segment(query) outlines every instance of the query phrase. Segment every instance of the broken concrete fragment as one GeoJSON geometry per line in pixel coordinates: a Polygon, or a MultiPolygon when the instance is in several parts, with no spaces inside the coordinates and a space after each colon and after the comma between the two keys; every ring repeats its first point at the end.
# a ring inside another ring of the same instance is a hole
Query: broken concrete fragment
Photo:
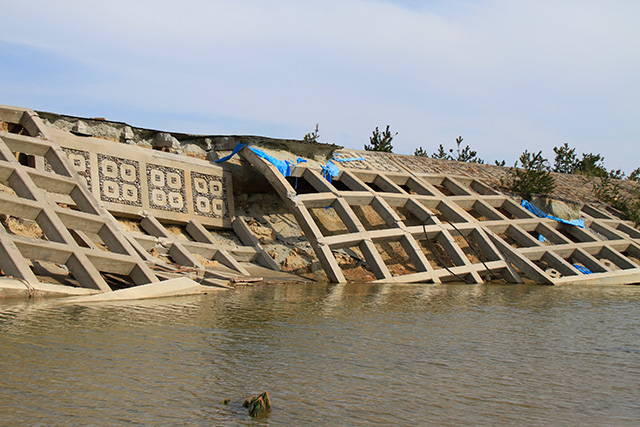
{"type": "Polygon", "coordinates": [[[73,128],[73,131],[77,133],[82,134],[88,135],[89,133],[87,125],[82,121],[77,121],[73,128]]]}
{"type": "Polygon", "coordinates": [[[265,279],[262,277],[234,277],[236,278],[232,278],[229,280],[233,283],[254,283],[263,281],[265,279]]]}
{"type": "Polygon", "coordinates": [[[581,206],[578,204],[560,201],[546,197],[536,197],[532,199],[532,204],[547,213],[553,216],[569,221],[575,220],[581,218],[581,206]]]}
{"type": "Polygon", "coordinates": [[[275,233],[273,229],[261,226],[260,224],[255,221],[248,225],[251,230],[258,239],[261,244],[267,244],[273,242],[275,239],[275,233]]]}
{"type": "Polygon", "coordinates": [[[134,134],[133,129],[129,126],[128,125],[124,127],[122,136],[123,142],[124,142],[131,145],[135,144],[134,139],[134,134]]]}
{"type": "Polygon", "coordinates": [[[195,144],[186,144],[182,146],[184,152],[195,156],[204,158],[207,156],[207,152],[200,147],[199,145],[195,144]]]}
{"type": "Polygon", "coordinates": [[[175,150],[179,150],[181,147],[179,141],[174,137],[168,133],[161,132],[156,135],[153,140],[152,143],[153,148],[159,149],[164,148],[169,148],[175,150]]]}
{"type": "Polygon", "coordinates": [[[194,281],[185,277],[181,277],[161,282],[157,282],[115,291],[97,294],[81,297],[74,297],[62,301],[69,303],[81,303],[96,302],[119,301],[145,299],[180,296],[201,294],[204,290],[212,290],[215,288],[205,287],[194,281]]]}

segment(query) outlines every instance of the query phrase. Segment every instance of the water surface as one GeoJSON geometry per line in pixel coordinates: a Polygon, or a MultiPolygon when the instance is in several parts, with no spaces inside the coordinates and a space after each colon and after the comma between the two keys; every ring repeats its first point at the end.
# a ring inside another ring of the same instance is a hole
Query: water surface
{"type": "Polygon", "coordinates": [[[640,287],[574,286],[570,287],[458,285],[284,285],[248,287],[201,296],[140,302],[67,306],[54,302],[0,303],[0,425],[205,425],[354,426],[377,425],[640,425],[640,287]],[[244,398],[268,390],[274,407],[268,418],[250,419],[241,404],[244,398]]]}

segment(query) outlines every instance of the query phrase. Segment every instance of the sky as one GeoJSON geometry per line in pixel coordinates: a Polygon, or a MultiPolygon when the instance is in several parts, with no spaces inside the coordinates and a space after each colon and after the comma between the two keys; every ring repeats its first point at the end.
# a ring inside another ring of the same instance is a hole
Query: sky
{"type": "Polygon", "coordinates": [[[319,125],[320,141],[363,150],[376,126],[398,132],[392,143],[396,153],[411,154],[420,146],[430,154],[440,145],[453,149],[458,135],[488,163],[504,159],[511,166],[523,151],[539,152],[552,161],[555,148],[566,142],[580,153],[601,153],[608,169],[621,169],[627,173],[640,166],[640,1],[452,0],[445,1],[389,0],[288,0],[74,1],[0,0],[3,18],[0,33],[0,104],[84,117],[102,117],[140,127],[193,134],[252,135],[299,139],[319,125]]]}

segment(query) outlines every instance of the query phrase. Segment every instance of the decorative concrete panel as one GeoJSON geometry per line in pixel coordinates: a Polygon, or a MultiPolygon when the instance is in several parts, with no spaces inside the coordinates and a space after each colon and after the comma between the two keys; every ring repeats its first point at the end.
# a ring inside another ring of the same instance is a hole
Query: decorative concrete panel
{"type": "MultiPolygon", "coordinates": [[[[90,137],[82,137],[54,129],[52,135],[62,147],[77,172],[93,194],[108,210],[117,215],[128,216],[139,216],[149,212],[162,221],[186,223],[190,220],[196,218],[205,226],[230,228],[234,214],[230,174],[217,165],[199,159],[147,149],[90,137]]],[[[51,165],[44,165],[49,170],[51,165]]]]}
{"type": "Polygon", "coordinates": [[[186,196],[186,190],[184,177],[185,173],[184,170],[153,164],[147,163],[146,168],[146,173],[148,188],[148,202],[151,209],[155,209],[179,213],[187,213],[186,196]]]}
{"type": "MultiPolygon", "coordinates": [[[[142,206],[141,193],[139,185],[140,179],[140,169],[139,162],[132,160],[108,155],[98,154],[97,157],[99,181],[98,182],[101,201],[140,207],[142,206]]],[[[75,171],[80,172],[77,167],[75,171]]]]}
{"type": "Polygon", "coordinates": [[[81,180],[87,187],[91,191],[92,187],[91,172],[91,168],[90,157],[88,152],[83,150],[67,149],[62,149],[67,155],[73,166],[79,176],[81,180]]]}
{"type": "Polygon", "coordinates": [[[220,219],[224,218],[229,219],[229,210],[227,194],[224,190],[227,184],[227,179],[224,177],[201,173],[194,172],[190,175],[192,179],[191,183],[193,198],[193,210],[196,215],[206,217],[220,219]]]}

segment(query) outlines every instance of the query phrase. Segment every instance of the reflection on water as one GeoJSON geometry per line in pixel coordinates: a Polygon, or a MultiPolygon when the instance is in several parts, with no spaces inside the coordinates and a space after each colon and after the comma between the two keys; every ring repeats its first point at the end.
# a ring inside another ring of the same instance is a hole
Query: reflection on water
{"type": "Polygon", "coordinates": [[[343,285],[288,285],[248,287],[204,296],[155,301],[69,306],[51,302],[0,305],[0,412],[6,425],[426,425],[639,425],[640,405],[637,398],[640,386],[640,287],[579,287],[415,285],[343,285]],[[267,389],[274,407],[270,417],[252,421],[241,406],[242,399],[267,389]],[[226,397],[233,402],[225,407],[221,402],[226,397]]]}

